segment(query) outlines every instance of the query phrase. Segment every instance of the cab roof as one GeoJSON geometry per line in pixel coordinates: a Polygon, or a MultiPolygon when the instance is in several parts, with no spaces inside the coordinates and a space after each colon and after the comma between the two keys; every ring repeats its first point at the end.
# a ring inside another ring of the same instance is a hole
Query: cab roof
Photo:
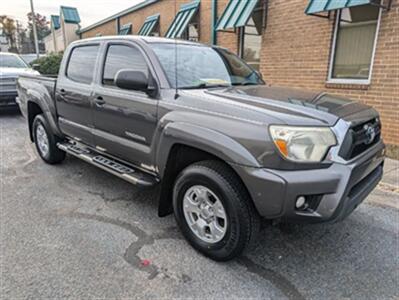
{"type": "Polygon", "coordinates": [[[159,37],[151,37],[145,36],[131,35],[125,36],[119,35],[115,35],[113,36],[96,37],[84,39],[73,42],[73,44],[90,43],[88,42],[98,41],[121,40],[130,40],[135,41],[139,40],[150,44],[151,43],[164,43],[185,45],[202,46],[209,46],[201,43],[184,40],[159,37]]]}

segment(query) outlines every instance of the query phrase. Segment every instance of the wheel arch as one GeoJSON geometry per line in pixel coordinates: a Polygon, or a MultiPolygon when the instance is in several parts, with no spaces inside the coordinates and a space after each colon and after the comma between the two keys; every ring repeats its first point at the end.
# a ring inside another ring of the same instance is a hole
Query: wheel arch
{"type": "Polygon", "coordinates": [[[38,114],[43,114],[44,117],[48,122],[53,133],[57,135],[58,136],[62,136],[62,135],[58,128],[56,124],[56,122],[52,114],[49,109],[44,106],[40,101],[35,101],[37,100],[33,98],[33,99],[27,101],[27,116],[29,131],[30,140],[34,143],[34,136],[32,132],[33,121],[38,114]]]}
{"type": "Polygon", "coordinates": [[[248,194],[248,196],[252,199],[250,194],[244,182],[234,168],[222,158],[212,153],[208,152],[203,149],[197,148],[184,143],[174,143],[170,150],[163,174],[158,209],[158,215],[161,217],[167,216],[173,212],[173,187],[176,179],[179,173],[188,166],[201,161],[208,161],[210,160],[222,162],[234,173],[248,194]]]}

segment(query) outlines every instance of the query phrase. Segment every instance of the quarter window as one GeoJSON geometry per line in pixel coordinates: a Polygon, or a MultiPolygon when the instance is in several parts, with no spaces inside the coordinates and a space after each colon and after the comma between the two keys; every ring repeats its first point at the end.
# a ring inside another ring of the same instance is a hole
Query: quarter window
{"type": "Polygon", "coordinates": [[[111,45],[108,49],[107,55],[104,67],[103,77],[102,81],[104,85],[115,86],[114,80],[116,75],[119,70],[124,69],[128,69],[137,71],[141,71],[148,75],[148,70],[147,65],[145,59],[141,53],[137,48],[124,45],[111,45]]]}
{"type": "Polygon", "coordinates": [[[87,46],[75,47],[72,51],[69,61],[66,73],[66,76],[72,80],[83,83],[88,84],[92,83],[94,73],[95,65],[99,48],[98,44],[91,46],[87,46]]]}
{"type": "Polygon", "coordinates": [[[380,12],[380,8],[372,5],[354,7],[340,11],[337,18],[335,33],[335,47],[332,58],[332,62],[330,68],[330,79],[335,80],[369,80],[371,74],[373,54],[374,52],[380,12]]]}

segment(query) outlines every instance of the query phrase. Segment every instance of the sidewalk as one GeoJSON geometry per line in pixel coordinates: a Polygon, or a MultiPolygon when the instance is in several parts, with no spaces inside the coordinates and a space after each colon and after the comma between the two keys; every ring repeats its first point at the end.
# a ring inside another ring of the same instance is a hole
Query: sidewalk
{"type": "Polygon", "coordinates": [[[385,164],[385,169],[384,176],[382,180],[382,184],[389,186],[391,186],[397,192],[399,192],[399,160],[395,160],[387,158],[385,164]]]}
{"type": "Polygon", "coordinates": [[[388,206],[394,208],[399,209],[399,161],[387,158],[385,162],[384,169],[384,175],[382,180],[374,191],[369,197],[366,201],[382,206],[388,206]]]}

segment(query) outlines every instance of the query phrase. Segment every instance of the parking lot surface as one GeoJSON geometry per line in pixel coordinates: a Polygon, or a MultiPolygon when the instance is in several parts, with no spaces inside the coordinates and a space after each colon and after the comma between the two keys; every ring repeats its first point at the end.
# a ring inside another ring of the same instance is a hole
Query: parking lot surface
{"type": "Polygon", "coordinates": [[[157,218],[157,190],[143,191],[73,157],[68,157],[62,165],[48,166],[40,160],[29,140],[26,122],[17,112],[0,114],[1,212],[1,283],[0,298],[78,298],[82,299],[97,298],[165,298],[232,299],[237,298],[272,299],[391,299],[399,297],[398,186],[398,161],[387,160],[385,180],[348,219],[338,224],[274,226],[265,223],[257,246],[242,258],[226,263],[217,263],[204,257],[191,248],[181,235],[172,216],[157,218]]]}

